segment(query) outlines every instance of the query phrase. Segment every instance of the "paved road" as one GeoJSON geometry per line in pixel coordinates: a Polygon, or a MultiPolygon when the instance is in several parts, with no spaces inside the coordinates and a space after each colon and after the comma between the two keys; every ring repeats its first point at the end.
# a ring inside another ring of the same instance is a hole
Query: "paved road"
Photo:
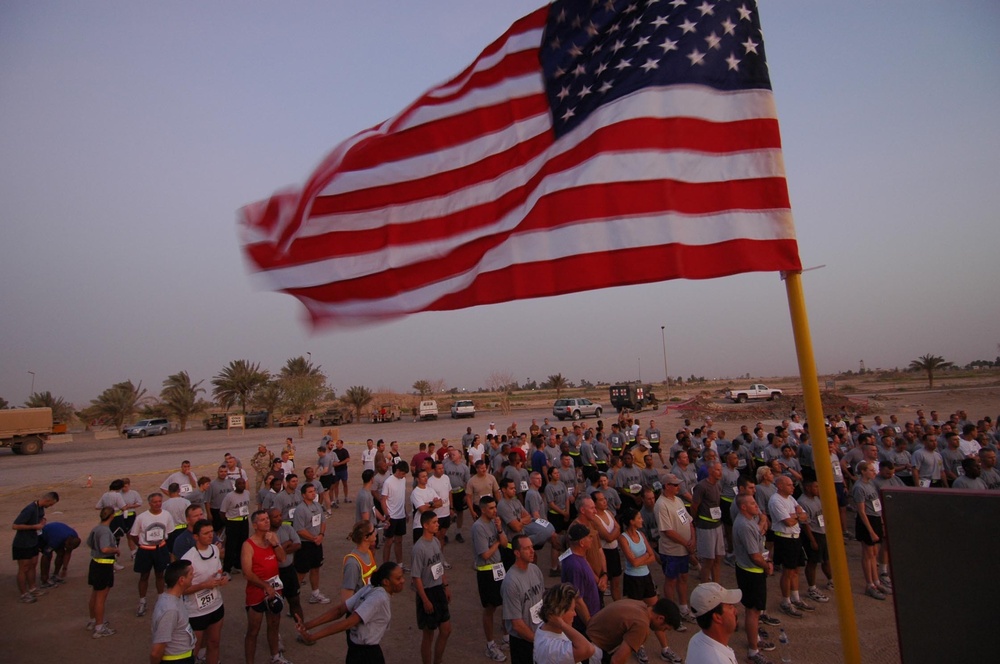
{"type": "MultiPolygon", "coordinates": [[[[67,482],[85,482],[88,473],[101,482],[113,476],[137,476],[147,472],[161,474],[175,470],[182,459],[188,459],[201,473],[220,462],[227,451],[247,462],[260,442],[266,443],[273,452],[280,448],[286,436],[294,436],[297,449],[306,452],[306,458],[313,458],[309,448],[317,446],[326,428],[306,426],[304,439],[298,439],[295,427],[240,430],[203,430],[199,424],[185,432],[145,438],[95,440],[92,433],[76,433],[73,442],[47,445],[43,454],[34,456],[13,455],[9,450],[0,450],[0,492],[16,486],[55,485],[67,482]],[[112,460],[114,471],[108,469],[112,460]]],[[[484,435],[492,415],[480,413],[473,419],[453,420],[448,416],[435,421],[415,422],[409,419],[388,423],[358,423],[340,426],[340,436],[351,449],[362,449],[367,438],[397,440],[402,443],[439,441],[444,436],[456,442],[470,425],[476,433],[484,435]]],[[[546,409],[517,410],[509,417],[494,416],[498,429],[503,430],[514,420],[526,431],[533,418],[540,422],[552,412],[546,409]]],[[[647,411],[642,415],[653,416],[654,411],[647,411]]],[[[589,418],[587,423],[592,425],[597,421],[589,418]]],[[[605,415],[606,426],[611,423],[605,415]]]]}

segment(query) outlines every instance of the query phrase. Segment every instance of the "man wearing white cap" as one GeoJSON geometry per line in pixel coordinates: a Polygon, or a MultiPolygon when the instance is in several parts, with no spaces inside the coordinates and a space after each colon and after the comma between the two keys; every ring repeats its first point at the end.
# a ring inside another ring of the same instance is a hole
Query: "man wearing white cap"
{"type": "Polygon", "coordinates": [[[741,591],[726,589],[714,582],[700,584],[692,592],[690,598],[690,608],[701,629],[689,642],[686,659],[686,664],[738,664],[734,651],[727,644],[737,625],[737,605],[742,597],[741,591]]]}

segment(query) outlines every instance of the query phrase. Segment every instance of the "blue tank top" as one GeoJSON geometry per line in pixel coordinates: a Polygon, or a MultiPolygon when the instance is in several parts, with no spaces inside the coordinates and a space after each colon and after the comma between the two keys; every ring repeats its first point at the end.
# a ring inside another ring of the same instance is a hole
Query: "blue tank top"
{"type": "MultiPolygon", "coordinates": [[[[646,555],[647,549],[644,539],[639,532],[639,542],[634,542],[627,532],[625,538],[634,557],[638,558],[646,555]]],[[[649,570],[648,565],[644,565],[633,567],[629,562],[628,558],[625,556],[625,574],[631,576],[645,576],[649,574],[649,570]]]]}

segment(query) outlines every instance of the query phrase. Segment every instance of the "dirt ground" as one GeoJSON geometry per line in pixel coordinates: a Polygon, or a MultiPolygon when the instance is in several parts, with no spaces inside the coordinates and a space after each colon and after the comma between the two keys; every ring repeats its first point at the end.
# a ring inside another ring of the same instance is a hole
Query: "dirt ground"
{"type": "MultiPolygon", "coordinates": [[[[147,660],[150,636],[150,614],[143,618],[135,617],[137,575],[129,569],[119,573],[108,601],[108,621],[119,632],[113,637],[94,640],[85,629],[89,588],[86,584],[87,552],[81,548],[72,559],[68,584],[51,590],[32,605],[17,603],[14,563],[0,565],[0,586],[8,600],[0,605],[0,619],[5,626],[3,661],[18,663],[62,661],[105,662],[134,662],[147,660]]],[[[49,520],[69,523],[84,537],[97,522],[93,506],[109,481],[119,474],[114,456],[103,454],[92,464],[93,488],[83,488],[84,475],[46,485],[8,462],[31,460],[34,467],[46,464],[50,449],[43,456],[27,458],[4,454],[0,466],[6,466],[0,496],[0,521],[11,524],[19,510],[46,489],[58,490],[62,499],[48,514],[49,520]]],[[[445,662],[486,661],[470,544],[451,543],[445,553],[455,568],[448,572],[453,592],[452,613],[454,631],[445,656],[445,662]]],[[[850,541],[846,547],[864,663],[899,662],[893,602],[876,601],[862,595],[858,544],[850,541]]],[[[901,421],[909,420],[917,408],[938,409],[943,415],[963,407],[973,419],[999,412],[1000,388],[989,387],[879,396],[883,416],[895,412],[901,421]]],[[[790,639],[790,655],[795,662],[842,662],[836,607],[832,601],[803,619],[785,618],[783,622],[790,639]]],[[[420,636],[415,624],[413,593],[408,590],[393,599],[393,623],[382,645],[390,663],[418,662],[416,649],[420,636]]],[[[243,658],[243,636],[246,622],[242,606],[245,582],[238,575],[224,591],[227,613],[223,633],[222,660],[230,664],[243,658]]],[[[335,511],[322,575],[321,588],[332,597],[338,595],[341,561],[349,547],[345,537],[353,519],[352,505],[335,511]]],[[[292,622],[283,617],[281,628],[289,659],[296,663],[339,661],[347,650],[342,636],[332,637],[311,648],[295,643],[292,622]]],[[[360,475],[360,446],[365,437],[383,437],[383,430],[367,423],[346,426],[341,434],[354,450],[352,477],[360,475]]],[[[171,466],[154,459],[145,474],[130,472],[134,487],[144,495],[157,488],[171,466]]],[[[434,439],[429,429],[403,422],[398,435],[406,459],[416,452],[416,441],[434,439]]],[[[218,440],[247,461],[256,447],[256,438],[218,440]]],[[[481,417],[471,421],[437,423],[456,439],[468,425],[485,430],[488,420],[481,417]]],[[[669,633],[670,646],[682,656],[695,627],[684,634],[669,633]]],[[[674,430],[680,422],[676,413],[655,414],[662,430],[674,430]]],[[[745,659],[746,638],[738,631],[730,641],[741,662],[745,659]]],[[[769,603],[777,616],[778,579],[769,580],[769,603]]],[[[514,411],[512,418],[526,428],[531,418],[545,413],[514,411]]],[[[192,454],[199,473],[208,472],[214,464],[192,454]]],[[[735,588],[733,570],[723,566],[723,583],[735,588]]],[[[651,636],[646,645],[652,661],[658,661],[656,641],[651,636]]],[[[12,530],[3,530],[0,540],[4,550],[9,552],[12,530]]],[[[264,433],[273,443],[293,431],[264,433]]],[[[255,661],[268,662],[262,638],[255,661]]],[[[306,616],[315,616],[322,608],[305,604],[306,616]]],[[[307,440],[322,435],[317,428],[308,428],[307,440]]],[[[143,451],[130,456],[130,466],[143,458],[143,451]]],[[[661,571],[654,569],[654,581],[662,583],[661,571]]],[[[410,547],[408,535],[403,557],[408,560],[410,547]]],[[[74,447],[86,445],[86,436],[81,436],[74,447]]],[[[465,525],[466,542],[471,541],[468,521],[465,525]]],[[[541,551],[543,569],[550,553],[541,551]]],[[[52,477],[66,477],[54,467],[52,477]]],[[[151,583],[150,605],[156,595],[151,583]]],[[[226,432],[199,432],[222,436],[226,432]]],[[[309,444],[302,442],[299,449],[309,449],[309,444]]],[[[201,441],[193,431],[191,441],[201,441]]]]}

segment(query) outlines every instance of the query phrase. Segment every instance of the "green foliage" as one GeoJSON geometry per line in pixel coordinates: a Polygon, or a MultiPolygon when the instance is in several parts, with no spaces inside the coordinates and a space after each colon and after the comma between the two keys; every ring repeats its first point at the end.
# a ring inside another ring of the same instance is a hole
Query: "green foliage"
{"type": "Polygon", "coordinates": [[[180,430],[184,432],[187,423],[191,416],[201,411],[200,401],[198,395],[207,392],[201,385],[203,381],[192,383],[187,371],[181,371],[163,380],[160,396],[160,405],[167,415],[175,417],[179,421],[180,430]]]}
{"type": "Polygon", "coordinates": [[[231,362],[218,374],[212,379],[213,389],[213,396],[220,406],[227,410],[239,402],[241,412],[245,413],[247,404],[256,391],[262,387],[268,382],[269,376],[268,372],[260,370],[259,363],[253,363],[242,359],[231,362]]]}
{"type": "Polygon", "coordinates": [[[417,392],[421,399],[422,399],[432,394],[432,390],[430,382],[427,380],[422,379],[414,382],[412,386],[412,389],[417,392]]]}
{"type": "MultiPolygon", "coordinates": [[[[38,393],[34,393],[23,405],[28,408],[36,408],[47,407],[52,409],[53,416],[53,420],[59,422],[68,422],[73,417],[74,413],[73,405],[68,403],[61,397],[55,397],[48,391],[38,393]]],[[[5,401],[3,407],[7,407],[5,401]]]]}
{"type": "Polygon", "coordinates": [[[362,416],[362,409],[370,403],[373,398],[371,390],[363,386],[350,386],[342,397],[343,402],[355,410],[356,421],[360,421],[362,416]]]}
{"type": "Polygon", "coordinates": [[[145,390],[141,385],[141,380],[137,386],[128,380],[116,384],[102,392],[100,396],[92,400],[90,406],[83,410],[81,414],[87,419],[102,419],[113,425],[120,432],[125,422],[133,417],[140,407],[148,401],[145,390]]]}
{"type": "Polygon", "coordinates": [[[913,371],[923,371],[928,375],[929,388],[933,388],[934,382],[934,375],[936,371],[949,368],[954,366],[953,362],[945,361],[943,357],[930,354],[926,354],[910,362],[909,369],[913,371]]]}
{"type": "Polygon", "coordinates": [[[1,397],[0,398],[0,409],[7,409],[9,406],[9,402],[1,397]]]}
{"type": "MultiPolygon", "coordinates": [[[[288,359],[277,380],[282,394],[280,402],[286,412],[302,415],[309,411],[314,410],[326,392],[326,377],[319,366],[314,366],[302,356],[288,359]]],[[[269,413],[274,409],[269,408],[269,413]]]]}
{"type": "Polygon", "coordinates": [[[267,411],[272,419],[279,406],[284,401],[284,392],[282,386],[278,380],[269,380],[262,386],[254,391],[252,403],[254,408],[267,411]]]}
{"type": "Polygon", "coordinates": [[[542,389],[555,389],[557,399],[561,395],[561,391],[570,387],[568,380],[560,373],[549,375],[546,381],[541,385],[542,389]]]}

